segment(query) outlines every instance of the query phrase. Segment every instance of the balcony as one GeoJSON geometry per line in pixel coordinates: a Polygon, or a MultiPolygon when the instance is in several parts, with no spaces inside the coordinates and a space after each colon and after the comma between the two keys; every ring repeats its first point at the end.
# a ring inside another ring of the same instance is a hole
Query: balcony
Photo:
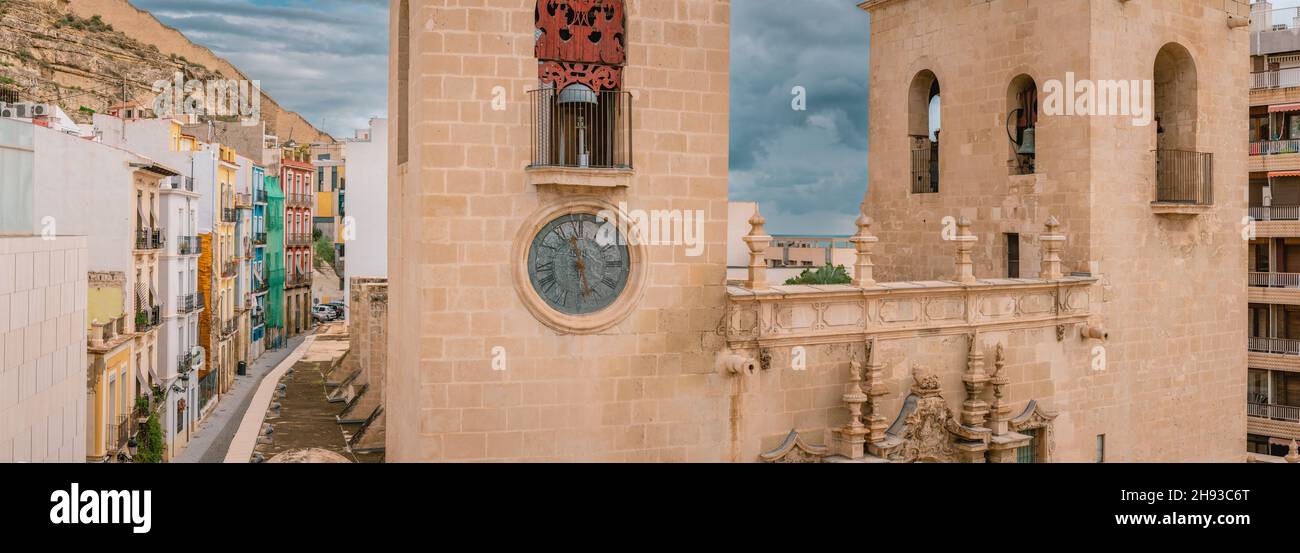
{"type": "Polygon", "coordinates": [[[194,182],[193,178],[180,175],[176,175],[165,178],[159,187],[164,190],[173,190],[194,192],[194,182]]]}
{"type": "Polygon", "coordinates": [[[135,249],[143,251],[156,250],[164,249],[165,243],[165,235],[163,229],[153,228],[141,228],[136,231],[136,240],[135,249]]]}
{"type": "Polygon", "coordinates": [[[252,198],[251,194],[243,193],[238,193],[234,195],[235,197],[235,203],[236,209],[252,209],[252,198]]]}
{"type": "Polygon", "coordinates": [[[1294,406],[1267,404],[1248,403],[1248,416],[1286,422],[1300,423],[1300,407],[1294,406]]]}
{"type": "Polygon", "coordinates": [[[1292,356],[1300,356],[1300,340],[1281,338],[1251,337],[1249,339],[1248,348],[1250,352],[1292,356]]]}
{"type": "Polygon", "coordinates": [[[233,223],[237,221],[237,210],[233,208],[223,208],[221,211],[221,221],[225,223],[233,223]]]}
{"type": "Polygon", "coordinates": [[[265,204],[268,200],[268,196],[266,190],[257,190],[254,194],[254,199],[255,203],[265,204]]]}
{"type": "Polygon", "coordinates": [[[1250,143],[1248,168],[1249,172],[1258,172],[1292,170],[1300,169],[1300,140],[1282,140],[1260,141],[1250,143]]]}
{"type": "Polygon", "coordinates": [[[194,368],[197,356],[195,352],[190,352],[192,353],[179,355],[177,360],[178,374],[184,375],[194,368]]]}
{"type": "Polygon", "coordinates": [[[307,194],[286,194],[286,199],[285,197],[286,204],[292,207],[307,208],[313,207],[312,195],[307,194]]]}
{"type": "Polygon", "coordinates": [[[183,236],[178,238],[177,251],[177,255],[198,255],[202,253],[202,244],[200,238],[196,236],[183,236]]]}
{"type": "Polygon", "coordinates": [[[191,294],[178,296],[177,312],[181,314],[189,314],[200,310],[204,307],[202,301],[203,297],[201,293],[195,293],[191,294]]]}
{"type": "Polygon", "coordinates": [[[135,436],[138,430],[138,424],[136,418],[129,415],[125,415],[117,418],[115,423],[110,423],[106,425],[105,437],[107,452],[112,455],[126,448],[129,444],[131,438],[135,436]]]}
{"type": "Polygon", "coordinates": [[[221,273],[223,278],[232,278],[237,275],[238,269],[238,262],[234,261],[229,261],[222,264],[222,269],[221,273]]]}
{"type": "Polygon", "coordinates": [[[252,243],[255,245],[264,246],[267,242],[267,233],[263,232],[257,233],[252,233],[252,243]]]}
{"type": "Polygon", "coordinates": [[[312,242],[311,233],[285,233],[285,242],[287,246],[310,246],[312,242]]]}
{"type": "Polygon", "coordinates": [[[239,323],[238,319],[231,319],[224,322],[221,326],[221,336],[223,339],[234,335],[238,330],[239,323]]]}
{"type": "Polygon", "coordinates": [[[310,274],[305,272],[301,272],[286,276],[285,282],[286,288],[310,287],[312,280],[310,274]]]}
{"type": "Polygon", "coordinates": [[[147,332],[158,326],[161,321],[161,308],[158,306],[152,306],[138,309],[135,316],[135,325],[137,334],[147,332]]]}
{"type": "Polygon", "coordinates": [[[1190,216],[1198,214],[1213,204],[1213,154],[1173,149],[1160,149],[1155,151],[1156,159],[1156,199],[1152,203],[1153,211],[1158,215],[1181,216],[1190,216]]]}
{"type": "Polygon", "coordinates": [[[913,194],[931,194],[939,192],[939,146],[938,142],[930,140],[928,136],[910,135],[911,143],[911,190],[913,194]]]}
{"type": "Polygon", "coordinates": [[[630,185],[633,169],[632,94],[622,91],[594,91],[581,85],[573,85],[560,92],[552,88],[529,91],[532,130],[530,148],[532,158],[527,171],[529,181],[535,185],[555,185],[617,187],[630,185]]]}
{"type": "Polygon", "coordinates": [[[1250,272],[1248,278],[1250,287],[1280,288],[1300,288],[1300,274],[1292,273],[1268,273],[1250,272]]]}

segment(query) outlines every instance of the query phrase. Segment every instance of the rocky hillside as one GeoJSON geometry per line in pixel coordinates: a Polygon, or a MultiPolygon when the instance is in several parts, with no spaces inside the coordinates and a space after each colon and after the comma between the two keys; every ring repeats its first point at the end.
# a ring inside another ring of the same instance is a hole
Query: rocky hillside
{"type": "MultiPolygon", "coordinates": [[[[132,6],[125,0],[0,0],[0,86],[17,89],[23,100],[57,104],[81,123],[89,118],[80,108],[101,111],[123,99],[151,102],[154,96],[152,84],[159,80],[171,80],[176,72],[182,72],[186,79],[248,79],[232,65],[205,48],[193,44],[175,30],[161,24],[149,14],[132,6]]],[[[327,141],[332,140],[296,113],[283,109],[264,93],[261,105],[262,119],[267,122],[268,132],[302,141],[327,141]]]]}

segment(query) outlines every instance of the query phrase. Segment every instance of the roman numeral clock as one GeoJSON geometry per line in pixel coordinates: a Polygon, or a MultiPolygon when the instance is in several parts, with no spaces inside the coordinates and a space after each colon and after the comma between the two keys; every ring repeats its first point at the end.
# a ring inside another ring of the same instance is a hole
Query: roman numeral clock
{"type": "Polygon", "coordinates": [[[623,0],[537,0],[535,43],[539,88],[530,92],[532,160],[526,171],[528,183],[537,187],[543,205],[523,223],[514,242],[514,283],[522,301],[539,321],[562,333],[587,334],[603,331],[626,319],[639,300],[645,279],[646,253],[637,236],[628,236],[627,218],[610,199],[624,198],[632,176],[632,96],[623,90],[623,71],[626,58],[626,24],[623,0]]]}

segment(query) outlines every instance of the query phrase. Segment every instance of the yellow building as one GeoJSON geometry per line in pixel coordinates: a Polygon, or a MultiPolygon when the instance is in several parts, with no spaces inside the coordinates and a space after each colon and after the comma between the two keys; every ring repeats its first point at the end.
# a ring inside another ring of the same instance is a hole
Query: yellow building
{"type": "Polygon", "coordinates": [[[233,339],[238,330],[238,320],[236,314],[236,305],[235,282],[239,264],[236,258],[236,231],[237,209],[234,189],[239,168],[234,148],[218,145],[219,157],[217,168],[218,212],[216,255],[213,270],[219,284],[216,305],[212,315],[212,320],[216,342],[214,346],[219,392],[224,394],[231,388],[235,374],[236,350],[233,339]]]}
{"type": "Polygon", "coordinates": [[[89,327],[87,354],[88,369],[87,382],[86,436],[87,440],[86,457],[88,461],[110,461],[126,447],[138,424],[133,412],[136,393],[137,368],[132,362],[135,352],[134,326],[129,320],[124,306],[126,302],[126,278],[122,272],[93,273],[89,274],[87,298],[87,323],[89,327]]]}

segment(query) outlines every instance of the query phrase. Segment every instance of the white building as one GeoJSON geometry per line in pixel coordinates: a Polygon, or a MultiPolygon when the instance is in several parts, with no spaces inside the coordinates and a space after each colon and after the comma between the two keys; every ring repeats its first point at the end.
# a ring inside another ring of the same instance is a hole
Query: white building
{"type": "MultiPolygon", "coordinates": [[[[30,146],[30,161],[13,173],[8,168],[0,192],[0,232],[54,237],[69,235],[83,236],[87,251],[84,265],[79,262],[80,302],[85,312],[76,329],[65,329],[80,336],[83,355],[78,363],[84,375],[92,361],[87,354],[87,327],[106,321],[102,316],[125,319],[118,336],[130,335],[130,359],[121,358],[128,381],[117,381],[113,389],[122,391],[105,398],[105,389],[88,390],[83,386],[82,400],[91,402],[84,423],[94,424],[85,431],[85,455],[99,459],[110,458],[129,432],[112,435],[106,427],[121,428],[136,398],[149,394],[156,382],[160,364],[158,342],[161,308],[159,251],[167,245],[160,212],[160,181],[178,173],[155,160],[126,150],[21,121],[0,118],[0,135],[6,143],[30,146]],[[121,275],[119,294],[110,300],[87,292],[87,280],[92,273],[121,275]],[[89,295],[100,299],[88,306],[89,295]]],[[[39,342],[44,349],[47,345],[27,337],[28,348],[39,342]]],[[[49,279],[49,266],[40,273],[49,279]]],[[[45,311],[56,308],[51,299],[45,311]]]]}
{"type": "Polygon", "coordinates": [[[194,139],[181,134],[179,122],[167,119],[124,120],[109,116],[95,115],[94,129],[101,141],[147,155],[178,170],[182,174],[164,180],[161,190],[161,211],[167,238],[167,247],[162,251],[160,287],[163,303],[164,323],[159,333],[159,364],[155,377],[159,386],[168,391],[162,424],[168,445],[169,454],[174,456],[187,444],[199,420],[200,399],[196,375],[203,367],[205,356],[199,338],[199,319],[205,315],[204,305],[209,298],[202,298],[199,285],[199,260],[202,253],[201,234],[211,233],[216,172],[216,154],[194,139]]]}
{"type": "Polygon", "coordinates": [[[345,201],[343,229],[346,259],[343,297],[350,302],[350,280],[354,277],[387,277],[388,199],[388,168],[387,119],[373,118],[368,129],[357,130],[356,137],[345,140],[346,174],[349,180],[345,201]]]}

